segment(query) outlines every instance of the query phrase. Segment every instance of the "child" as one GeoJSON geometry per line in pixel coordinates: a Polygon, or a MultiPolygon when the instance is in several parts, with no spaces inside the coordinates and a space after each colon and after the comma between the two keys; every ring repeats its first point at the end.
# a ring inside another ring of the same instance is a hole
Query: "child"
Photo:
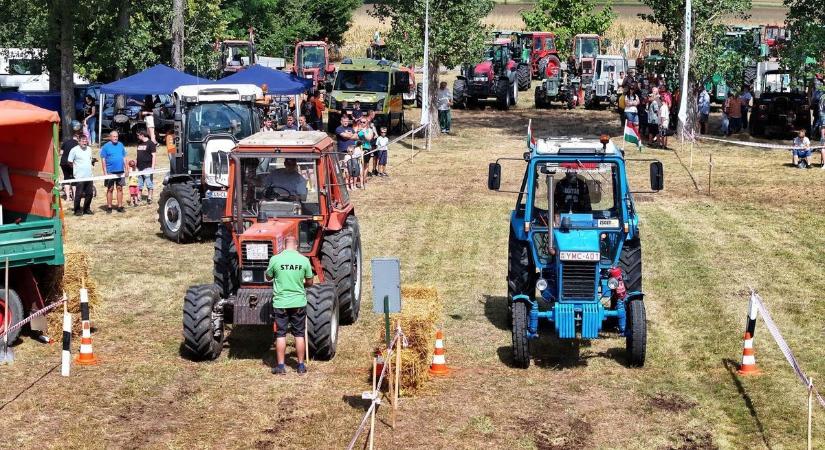
{"type": "Polygon", "coordinates": [[[135,160],[129,160],[128,164],[129,168],[128,184],[130,197],[130,202],[133,206],[137,206],[139,199],[139,191],[138,187],[139,183],[137,175],[133,175],[133,173],[137,172],[135,160]]]}
{"type": "Polygon", "coordinates": [[[348,153],[351,159],[349,160],[350,180],[350,189],[355,189],[356,187],[364,189],[364,186],[362,174],[362,165],[363,151],[359,144],[349,147],[348,153]]]}
{"type": "Polygon", "coordinates": [[[807,138],[805,129],[800,129],[797,136],[793,141],[793,165],[798,168],[811,168],[811,158],[810,141],[808,137],[807,138]]]}
{"type": "Polygon", "coordinates": [[[377,158],[378,162],[378,176],[384,177],[388,176],[386,172],[386,167],[388,156],[388,148],[389,140],[387,136],[387,127],[381,127],[380,132],[380,136],[376,140],[376,144],[378,152],[377,158]]]}

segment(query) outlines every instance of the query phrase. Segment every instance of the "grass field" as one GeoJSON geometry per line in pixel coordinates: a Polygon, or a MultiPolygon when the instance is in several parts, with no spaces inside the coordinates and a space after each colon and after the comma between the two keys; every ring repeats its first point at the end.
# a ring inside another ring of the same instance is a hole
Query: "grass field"
{"type": "MultiPolygon", "coordinates": [[[[511,368],[510,333],[506,324],[506,244],[512,196],[485,190],[487,163],[501,156],[520,156],[524,150],[524,131],[530,118],[538,135],[621,135],[617,118],[610,111],[535,110],[524,92],[514,111],[454,111],[455,134],[434,139],[432,149],[405,163],[409,149],[392,148],[389,177],[352,194],[362,228],[365,257],[399,256],[403,282],[434,286],[445,300],[444,330],[451,376],[432,381],[423,392],[402,401],[398,428],[393,434],[384,424],[386,409],[379,412],[378,448],[453,449],[680,449],[801,448],[805,437],[805,392],[760,322],[755,347],[762,376],[742,380],[733,373],[739,360],[748,286],[758,289],[806,372],[819,381],[825,374],[821,345],[825,332],[822,269],[825,259],[825,170],[792,170],[787,153],[701,144],[693,150],[693,177],[689,176],[690,147],[675,145],[677,152],[646,149],[640,156],[661,158],[666,170],[666,191],[639,201],[649,333],[647,366],[639,370],[625,367],[624,341],[615,336],[573,347],[545,335],[536,345],[534,366],[526,370],[511,368]],[[709,154],[714,158],[712,195],[707,195],[709,154]]],[[[220,360],[197,364],[180,357],[182,297],[188,285],[211,281],[211,244],[178,245],[160,238],[153,205],[116,214],[67,219],[67,239],[89,251],[103,304],[95,313],[95,351],[103,364],[89,368],[75,367],[71,379],[59,377],[59,345],[42,345],[24,337],[16,347],[17,363],[0,369],[5,390],[0,395],[0,416],[4,422],[2,448],[344,448],[363,413],[369,352],[374,344],[375,319],[369,309],[369,288],[360,322],[342,329],[337,357],[331,362],[311,362],[308,377],[269,375],[273,357],[269,335],[240,330],[233,334],[220,360]]],[[[815,410],[815,449],[825,446],[825,415],[815,410]]],[[[647,182],[644,164],[633,164],[631,183],[642,190],[647,182]]],[[[519,167],[505,166],[505,183],[516,183],[519,167]]]]}

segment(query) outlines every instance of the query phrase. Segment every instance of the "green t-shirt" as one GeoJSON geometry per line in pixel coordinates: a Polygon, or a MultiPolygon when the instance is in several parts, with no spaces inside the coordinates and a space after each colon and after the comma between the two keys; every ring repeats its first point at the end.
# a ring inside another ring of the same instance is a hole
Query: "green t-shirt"
{"type": "Polygon", "coordinates": [[[273,279],[273,308],[292,308],[305,307],[307,302],[304,281],[308,278],[313,278],[313,273],[309,259],[295,250],[285,250],[270,259],[266,272],[266,276],[273,279]]]}

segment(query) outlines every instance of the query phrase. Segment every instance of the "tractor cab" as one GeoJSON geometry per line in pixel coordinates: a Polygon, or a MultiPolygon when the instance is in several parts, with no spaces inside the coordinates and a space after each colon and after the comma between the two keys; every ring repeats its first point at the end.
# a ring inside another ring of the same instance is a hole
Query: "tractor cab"
{"type": "MultiPolygon", "coordinates": [[[[608,319],[616,321],[620,335],[627,337],[631,362],[640,366],[644,361],[644,344],[639,345],[645,337],[643,295],[641,287],[641,249],[638,215],[628,181],[627,163],[621,150],[611,143],[606,135],[599,140],[567,139],[536,140],[524,157],[527,163],[515,210],[511,212],[510,228],[508,286],[512,315],[514,352],[517,363],[525,367],[530,363],[528,341],[538,337],[538,320],[545,319],[553,322],[557,336],[562,339],[597,339],[608,319]]],[[[661,162],[647,159],[650,163],[650,191],[655,192],[663,189],[663,171],[661,162]]],[[[501,182],[501,164],[497,161],[489,166],[488,188],[499,191],[501,182]]]]}
{"type": "Polygon", "coordinates": [[[534,79],[542,79],[546,76],[551,76],[560,68],[558,54],[555,43],[555,34],[548,32],[531,32],[532,40],[532,47],[530,50],[530,60],[531,72],[534,79]],[[549,73],[547,69],[550,64],[553,67],[549,73]]]}
{"type": "Polygon", "coordinates": [[[220,56],[219,67],[224,77],[238,72],[256,63],[256,56],[254,44],[252,40],[225,40],[219,43],[220,56]]]}
{"type": "Polygon", "coordinates": [[[593,75],[594,66],[596,57],[601,53],[601,40],[600,36],[593,34],[581,34],[575,36],[573,42],[573,50],[570,57],[572,61],[571,67],[575,67],[576,73],[581,76],[593,75]]]}
{"type": "Polygon", "coordinates": [[[601,104],[614,105],[618,102],[618,92],[621,72],[627,73],[628,69],[627,64],[627,60],[621,55],[598,55],[596,58],[594,76],[590,84],[586,87],[584,107],[594,107],[601,104]]]}
{"type": "Polygon", "coordinates": [[[331,82],[334,77],[335,67],[330,61],[328,47],[328,43],[321,41],[303,41],[296,44],[294,52],[293,72],[300,77],[313,80],[313,85],[316,90],[324,86],[326,82],[331,82]]]}

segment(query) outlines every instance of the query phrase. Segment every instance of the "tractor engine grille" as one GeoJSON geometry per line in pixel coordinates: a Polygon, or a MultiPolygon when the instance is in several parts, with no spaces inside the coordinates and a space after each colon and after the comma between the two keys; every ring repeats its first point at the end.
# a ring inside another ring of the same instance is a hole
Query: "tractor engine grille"
{"type": "Polygon", "coordinates": [[[562,263],[562,297],[566,299],[581,298],[592,299],[595,295],[596,282],[597,264],[593,262],[581,262],[567,261],[562,263]]]}
{"type": "Polygon", "coordinates": [[[245,268],[267,268],[269,259],[273,254],[273,247],[272,242],[264,241],[241,241],[241,252],[242,266],[245,268]],[[250,259],[247,254],[247,244],[263,244],[267,245],[267,255],[266,259],[250,259]]]}
{"type": "Polygon", "coordinates": [[[596,83],[596,95],[602,97],[606,97],[608,94],[608,86],[606,82],[601,81],[596,83]]]}

